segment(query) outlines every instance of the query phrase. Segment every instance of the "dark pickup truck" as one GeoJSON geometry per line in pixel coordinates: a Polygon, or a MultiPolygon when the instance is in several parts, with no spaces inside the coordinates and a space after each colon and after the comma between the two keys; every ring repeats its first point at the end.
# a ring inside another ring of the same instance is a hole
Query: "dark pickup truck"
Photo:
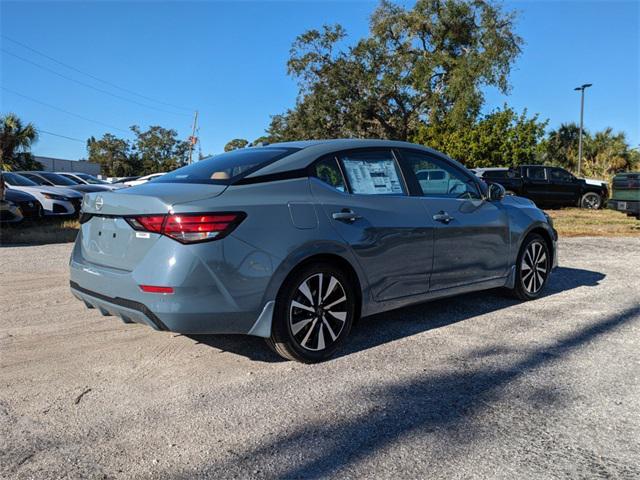
{"type": "Polygon", "coordinates": [[[578,178],[563,168],[537,165],[525,165],[520,167],[510,168],[499,168],[475,169],[474,172],[487,183],[497,183],[502,185],[509,194],[525,197],[530,199],[540,206],[579,206],[583,208],[598,209],[605,206],[608,195],[608,184],[604,181],[578,178]]]}

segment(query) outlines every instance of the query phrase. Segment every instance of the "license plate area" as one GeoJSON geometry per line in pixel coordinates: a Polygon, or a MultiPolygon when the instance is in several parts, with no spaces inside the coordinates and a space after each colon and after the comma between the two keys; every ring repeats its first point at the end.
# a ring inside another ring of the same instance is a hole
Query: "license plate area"
{"type": "Polygon", "coordinates": [[[135,230],[121,217],[95,216],[81,226],[82,230],[82,246],[84,258],[95,264],[130,271],[141,261],[158,238],[157,234],[149,234],[143,237],[137,236],[135,230]]]}
{"type": "Polygon", "coordinates": [[[627,208],[627,202],[617,202],[617,209],[620,210],[626,210],[627,208]]]}

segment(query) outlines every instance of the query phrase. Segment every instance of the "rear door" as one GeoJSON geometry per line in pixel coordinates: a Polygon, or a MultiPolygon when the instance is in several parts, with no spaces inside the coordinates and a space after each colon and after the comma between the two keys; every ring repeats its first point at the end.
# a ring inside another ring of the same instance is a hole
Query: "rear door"
{"type": "Polygon", "coordinates": [[[483,199],[480,193],[477,182],[471,175],[445,159],[415,150],[401,149],[403,168],[409,182],[413,182],[416,193],[422,202],[423,214],[435,223],[433,267],[430,279],[430,290],[439,290],[505,276],[508,272],[508,261],[510,248],[508,215],[500,202],[490,202],[483,199]],[[426,169],[445,171],[447,180],[446,185],[426,179],[420,179],[419,172],[426,169]]]}
{"type": "Polygon", "coordinates": [[[433,245],[433,224],[424,214],[421,199],[409,196],[407,187],[396,159],[390,149],[368,149],[344,152],[321,159],[312,167],[311,190],[316,200],[322,207],[331,224],[337,232],[350,246],[360,266],[366,274],[375,301],[383,301],[427,292],[429,287],[428,280],[432,265],[433,245]]]}
{"type": "Polygon", "coordinates": [[[538,204],[546,204],[553,203],[553,195],[547,175],[547,169],[542,166],[530,166],[525,168],[524,177],[523,175],[525,196],[538,204]]]}

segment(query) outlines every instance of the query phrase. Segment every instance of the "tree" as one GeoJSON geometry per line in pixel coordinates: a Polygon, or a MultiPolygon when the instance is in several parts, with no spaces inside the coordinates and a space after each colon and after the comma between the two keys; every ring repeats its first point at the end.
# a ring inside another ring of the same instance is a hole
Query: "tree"
{"type": "Polygon", "coordinates": [[[514,14],[503,12],[499,6],[484,0],[418,0],[410,10],[384,0],[370,18],[370,35],[357,41],[354,46],[342,47],[346,33],[341,25],[324,26],[322,30],[310,30],[297,37],[292,47],[287,72],[299,80],[299,94],[295,107],[273,118],[267,132],[273,140],[343,137],[374,137],[406,140],[414,136],[422,123],[436,124],[445,122],[459,127],[473,123],[484,101],[482,86],[493,86],[504,92],[508,91],[508,76],[513,62],[519,53],[522,40],[513,32],[514,14]]]}
{"type": "Polygon", "coordinates": [[[245,139],[237,138],[230,141],[225,145],[224,150],[226,152],[227,152],[238,149],[244,148],[250,143],[245,139]]]}
{"type": "MultiPolygon", "coordinates": [[[[614,133],[612,128],[608,128],[592,135],[588,130],[583,130],[583,157],[581,174],[585,176],[608,178],[620,171],[631,170],[638,167],[638,153],[631,149],[623,132],[614,133]]],[[[540,145],[540,159],[545,164],[561,166],[577,173],[579,136],[579,126],[574,123],[561,124],[558,129],[550,131],[547,137],[540,145]]]]}
{"type": "Polygon", "coordinates": [[[424,144],[438,150],[445,152],[450,156],[457,159],[470,168],[501,166],[513,166],[525,163],[537,163],[538,145],[544,136],[547,122],[538,120],[538,116],[528,117],[526,110],[519,114],[512,109],[505,105],[502,110],[496,110],[479,119],[476,124],[463,128],[455,128],[445,124],[426,125],[422,126],[413,141],[424,144]]]}
{"type": "Polygon", "coordinates": [[[8,113],[0,116],[0,167],[4,170],[29,170],[42,168],[41,164],[33,159],[31,152],[31,147],[38,139],[38,134],[35,126],[31,123],[24,124],[18,116],[12,113],[8,113]]]}
{"type": "Polygon", "coordinates": [[[176,131],[172,129],[168,129],[158,126],[150,126],[145,132],[135,125],[130,128],[134,132],[135,138],[132,143],[130,156],[140,165],[138,173],[144,175],[159,172],[165,172],[170,171],[185,165],[188,161],[189,141],[178,140],[176,131]]]}
{"type": "MultiPolygon", "coordinates": [[[[540,147],[541,154],[540,158],[542,163],[550,165],[560,166],[570,170],[577,170],[577,165],[579,138],[579,126],[574,123],[561,124],[558,129],[550,131],[540,147]]],[[[586,143],[589,139],[589,134],[585,131],[583,134],[583,141],[586,143]]]]}
{"type": "Polygon", "coordinates": [[[87,142],[88,158],[89,161],[101,164],[101,171],[103,175],[118,177],[135,175],[139,173],[139,167],[136,162],[130,155],[130,143],[126,140],[118,138],[110,133],[105,133],[101,139],[97,140],[93,137],[89,138],[87,142]]]}

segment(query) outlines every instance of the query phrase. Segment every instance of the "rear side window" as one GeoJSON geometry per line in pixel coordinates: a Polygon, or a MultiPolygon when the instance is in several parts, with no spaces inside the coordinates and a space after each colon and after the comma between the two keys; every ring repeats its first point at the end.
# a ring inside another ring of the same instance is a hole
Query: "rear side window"
{"type": "Polygon", "coordinates": [[[346,192],[345,182],[335,157],[328,157],[321,160],[316,163],[313,168],[313,176],[342,192],[346,192]]]}
{"type": "Polygon", "coordinates": [[[546,180],[546,172],[544,167],[528,167],[527,170],[527,176],[532,180],[546,180]]]}
{"type": "Polygon", "coordinates": [[[347,152],[340,155],[340,159],[351,189],[351,193],[358,194],[381,195],[402,195],[406,194],[400,170],[391,151],[385,150],[347,152]]]}
{"type": "Polygon", "coordinates": [[[198,162],[178,169],[154,179],[154,183],[196,183],[229,184],[253,172],[296,151],[298,149],[270,147],[256,147],[236,150],[218,155],[206,158],[198,162]]]}

